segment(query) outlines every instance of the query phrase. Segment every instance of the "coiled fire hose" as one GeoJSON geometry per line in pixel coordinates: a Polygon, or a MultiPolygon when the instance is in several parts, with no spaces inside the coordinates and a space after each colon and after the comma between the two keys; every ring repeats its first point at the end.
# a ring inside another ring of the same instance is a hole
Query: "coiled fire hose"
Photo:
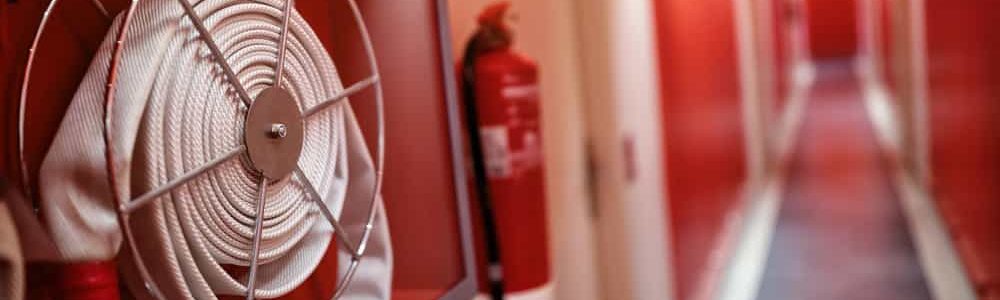
{"type": "MultiPolygon", "coordinates": [[[[248,108],[232,85],[181,5],[174,0],[139,0],[118,67],[113,124],[114,150],[120,174],[108,174],[105,168],[105,151],[102,137],[105,81],[121,17],[117,18],[91,65],[72,102],[42,166],[40,178],[42,211],[62,255],[73,261],[111,260],[122,250],[122,237],[111,196],[115,189],[131,196],[143,195],[208,164],[219,163],[196,178],[173,189],[132,213],[130,224],[135,234],[137,247],[156,286],[166,299],[214,299],[218,295],[244,295],[247,291],[246,272],[232,271],[249,266],[255,221],[258,186],[261,175],[246,154],[243,130],[248,108]],[[113,191],[107,184],[108,175],[124,178],[113,191]]],[[[366,224],[367,206],[346,204],[372,198],[375,169],[350,106],[345,100],[321,109],[319,105],[344,90],[332,61],[308,24],[295,12],[290,17],[282,85],[299,112],[320,109],[303,119],[301,156],[296,160],[305,178],[296,173],[267,182],[255,297],[271,299],[291,291],[310,275],[332,243],[333,227],[325,221],[307,189],[311,185],[351,238],[360,236],[366,224]]],[[[192,5],[250,97],[255,97],[273,84],[285,0],[246,1],[204,0],[192,5]]],[[[391,282],[392,259],[386,220],[380,204],[365,256],[345,294],[350,299],[388,299],[391,282]]],[[[338,270],[343,278],[353,254],[340,248],[338,270]]],[[[147,285],[136,277],[126,271],[123,280],[135,288],[147,285]]]]}

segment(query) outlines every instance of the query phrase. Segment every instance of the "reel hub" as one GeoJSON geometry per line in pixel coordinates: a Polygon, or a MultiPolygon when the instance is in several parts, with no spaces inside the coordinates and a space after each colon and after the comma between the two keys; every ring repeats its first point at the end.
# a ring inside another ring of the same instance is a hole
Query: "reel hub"
{"type": "Polygon", "coordinates": [[[285,177],[295,169],[303,146],[303,134],[304,126],[300,111],[290,92],[278,87],[269,87],[260,93],[250,107],[244,126],[244,143],[253,168],[260,172],[263,176],[271,180],[276,180],[285,177]]]}

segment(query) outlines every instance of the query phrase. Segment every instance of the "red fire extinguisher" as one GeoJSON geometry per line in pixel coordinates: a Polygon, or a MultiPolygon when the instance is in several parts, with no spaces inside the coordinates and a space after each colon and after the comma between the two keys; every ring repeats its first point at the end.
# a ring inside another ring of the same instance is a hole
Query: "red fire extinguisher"
{"type": "Polygon", "coordinates": [[[512,39],[510,28],[503,22],[510,3],[501,2],[488,7],[478,18],[479,28],[468,44],[461,68],[464,103],[479,210],[479,226],[484,246],[480,250],[480,280],[495,299],[515,298],[519,295],[531,295],[531,299],[548,298],[552,288],[548,248],[544,174],[541,145],[539,89],[536,64],[511,49],[512,39]]]}

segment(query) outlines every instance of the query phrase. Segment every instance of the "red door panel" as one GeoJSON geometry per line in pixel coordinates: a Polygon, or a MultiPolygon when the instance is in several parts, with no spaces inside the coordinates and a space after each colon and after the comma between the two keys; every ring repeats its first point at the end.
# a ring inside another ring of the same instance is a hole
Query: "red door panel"
{"type": "Polygon", "coordinates": [[[669,218],[671,222],[675,287],[680,299],[689,299],[706,271],[707,263],[720,233],[724,217],[737,201],[740,187],[745,178],[742,122],[737,55],[733,19],[732,2],[728,0],[656,0],[655,5],[656,31],[660,64],[663,123],[666,158],[666,185],[669,195],[669,218]]]}
{"type": "Polygon", "coordinates": [[[856,54],[857,44],[857,29],[856,4],[855,0],[807,0],[808,28],[811,52],[814,58],[818,59],[846,57],[856,54]]]}
{"type": "Polygon", "coordinates": [[[1000,236],[996,231],[1000,226],[1000,172],[1000,135],[997,130],[1000,126],[1000,91],[1000,58],[996,55],[1000,46],[1000,37],[995,29],[995,21],[1000,15],[989,2],[969,0],[927,0],[926,5],[926,24],[929,83],[928,87],[930,116],[932,186],[935,197],[949,224],[966,266],[983,296],[1000,294],[1000,236]]]}

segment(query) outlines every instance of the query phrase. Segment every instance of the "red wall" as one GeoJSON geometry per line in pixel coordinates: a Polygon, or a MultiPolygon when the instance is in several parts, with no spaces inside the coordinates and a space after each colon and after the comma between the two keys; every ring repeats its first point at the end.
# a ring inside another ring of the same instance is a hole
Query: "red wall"
{"type": "Polygon", "coordinates": [[[1000,15],[993,5],[985,1],[965,0],[926,0],[926,16],[931,135],[932,187],[936,199],[947,220],[971,276],[984,298],[997,299],[1000,295],[1000,235],[996,232],[1000,226],[1000,133],[1000,86],[1000,34],[996,30],[995,21],[1000,15]]]}
{"type": "Polygon", "coordinates": [[[855,55],[857,46],[857,29],[856,5],[854,0],[807,0],[806,4],[808,19],[808,27],[811,52],[814,58],[819,59],[846,57],[855,55]]]}
{"type": "Polygon", "coordinates": [[[706,271],[706,265],[720,233],[724,217],[738,199],[740,187],[744,180],[744,151],[737,56],[733,19],[732,2],[728,0],[655,0],[656,27],[659,51],[666,160],[666,186],[668,191],[669,213],[672,228],[674,276],[678,295],[684,300],[690,297],[706,271]]]}

